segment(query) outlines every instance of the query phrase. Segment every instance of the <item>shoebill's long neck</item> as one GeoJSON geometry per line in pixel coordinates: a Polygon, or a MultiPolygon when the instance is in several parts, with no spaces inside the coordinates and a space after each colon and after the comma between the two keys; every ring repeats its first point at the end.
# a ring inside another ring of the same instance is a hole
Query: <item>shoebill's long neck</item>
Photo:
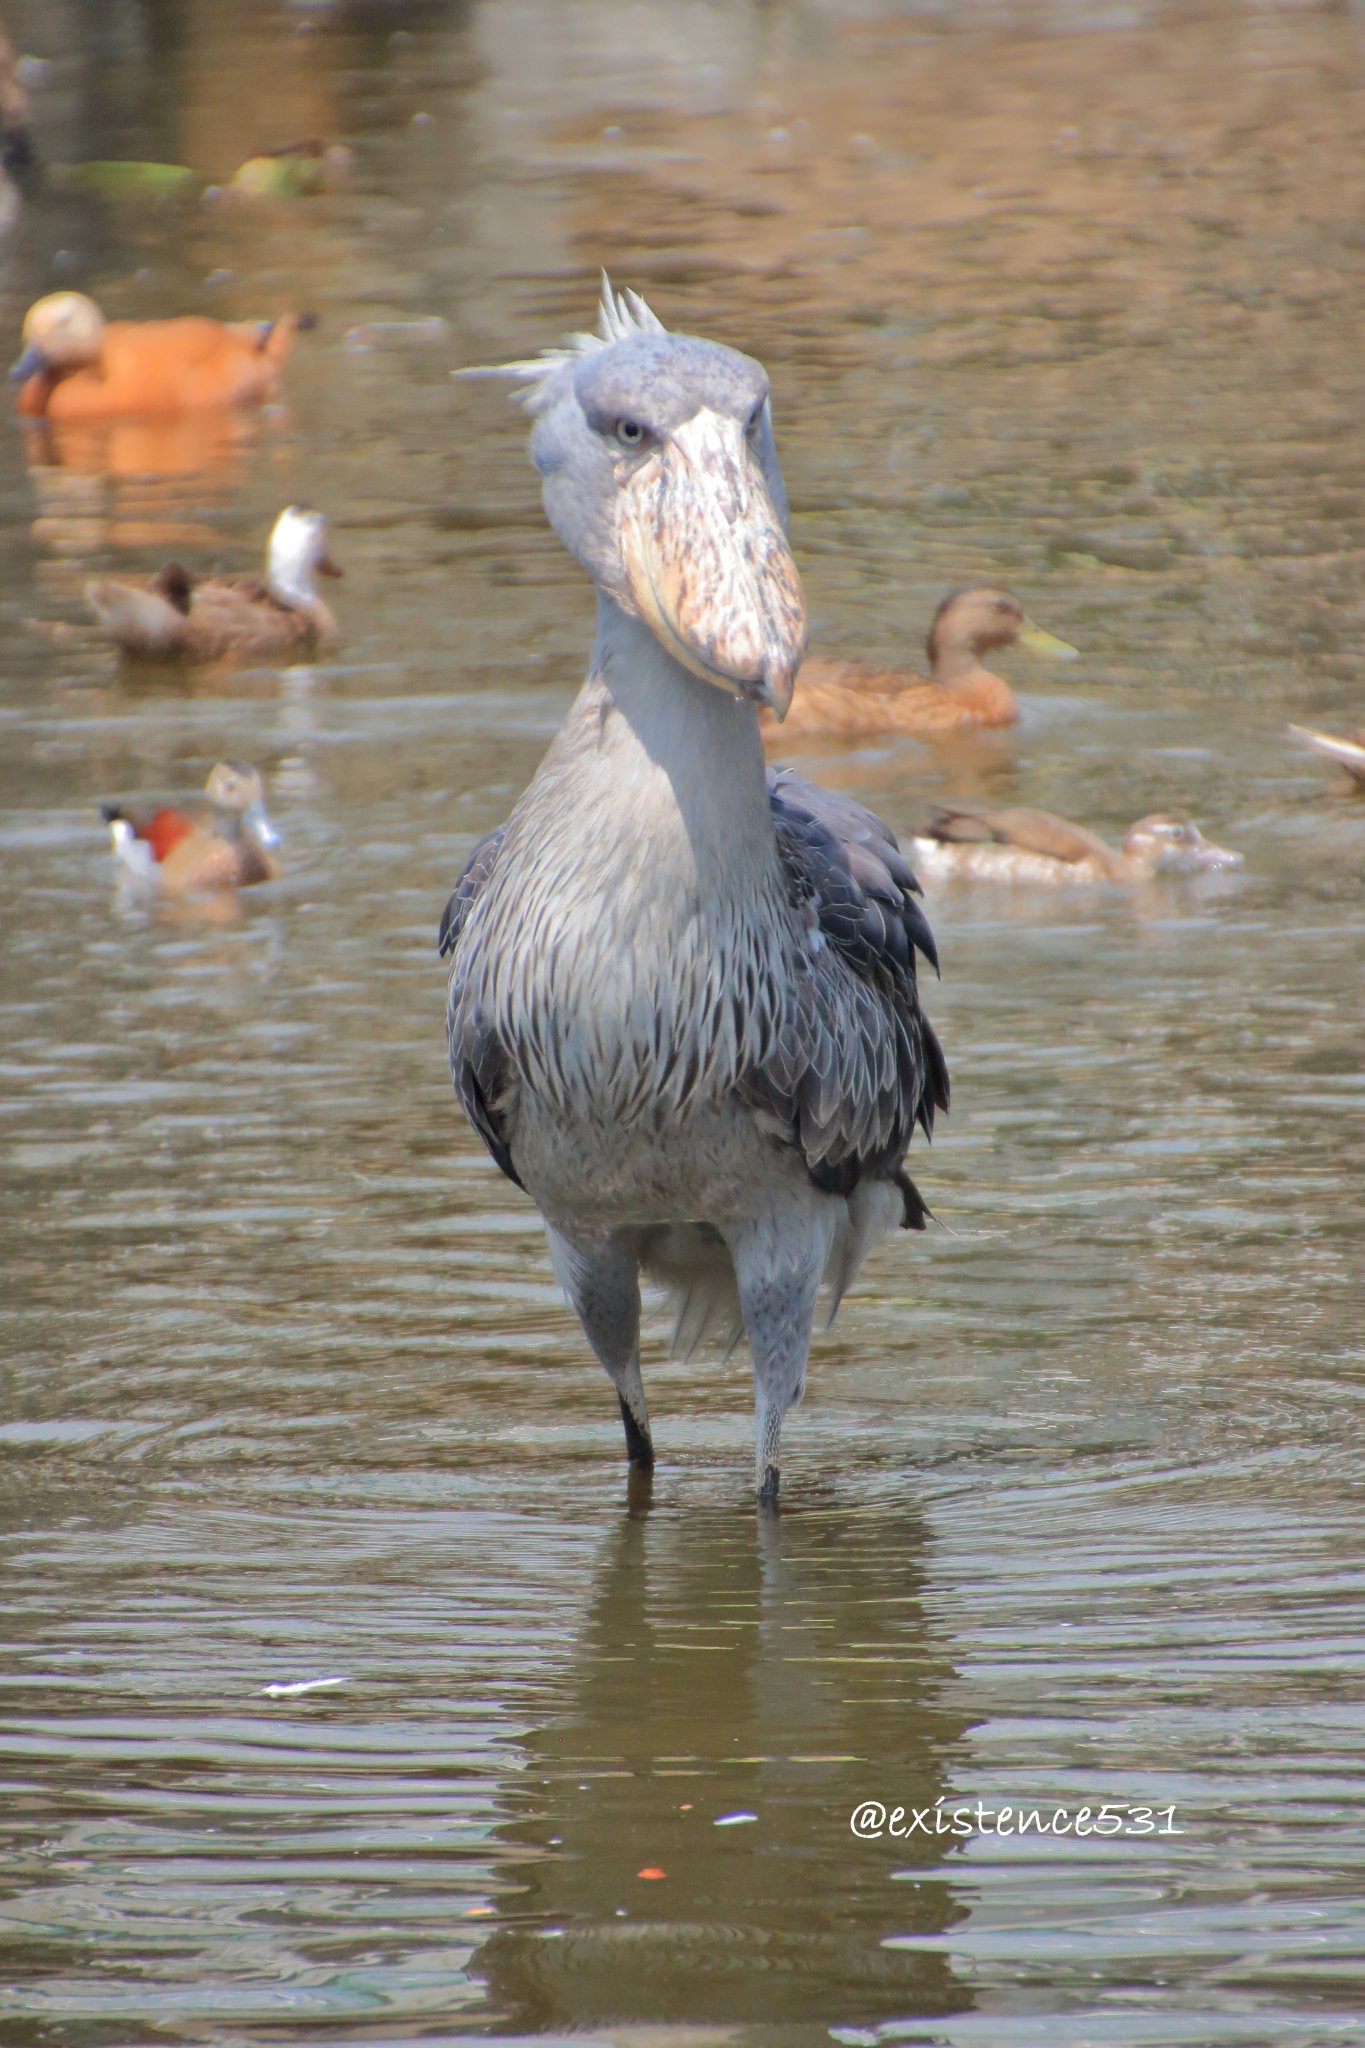
{"type": "Polygon", "coordinates": [[[589,678],[514,816],[485,899],[480,999],[533,1094],[590,1121],[630,1116],[646,1101],[680,1116],[683,1098],[724,1099],[739,1074],[765,1057],[781,1006],[777,995],[792,914],[778,853],[754,708],[683,670],[644,627],[604,600],[589,678]]]}
{"type": "Polygon", "coordinates": [[[588,677],[572,722],[580,727],[575,752],[582,773],[585,751],[596,757],[588,776],[603,810],[599,827],[609,835],[613,818],[652,842],[654,861],[666,859],[667,842],[680,838],[676,851],[692,879],[714,898],[756,895],[777,875],[777,853],[755,706],[692,674],[664,650],[645,625],[626,615],[608,598],[600,596],[597,633],[588,677]]]}

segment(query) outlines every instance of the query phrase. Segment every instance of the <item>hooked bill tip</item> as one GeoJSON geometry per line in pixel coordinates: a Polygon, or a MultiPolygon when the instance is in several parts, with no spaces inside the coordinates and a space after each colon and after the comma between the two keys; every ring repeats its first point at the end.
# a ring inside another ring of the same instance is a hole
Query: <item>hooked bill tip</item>
{"type": "Polygon", "coordinates": [[[765,664],[763,675],[763,686],[765,698],[779,722],[784,721],[792,701],[797,673],[797,665],[789,659],[772,660],[765,664]]]}

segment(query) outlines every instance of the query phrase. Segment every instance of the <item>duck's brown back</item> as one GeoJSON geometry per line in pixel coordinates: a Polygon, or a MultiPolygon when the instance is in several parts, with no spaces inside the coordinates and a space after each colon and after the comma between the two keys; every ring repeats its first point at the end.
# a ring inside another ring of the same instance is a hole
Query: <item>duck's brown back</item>
{"type": "Polygon", "coordinates": [[[307,650],[329,636],[330,617],[319,605],[317,615],[282,605],[259,578],[244,575],[216,577],[194,585],[186,624],[185,649],[197,659],[214,660],[231,655],[260,659],[307,650]]]}
{"type": "MultiPolygon", "coordinates": [[[[896,730],[930,736],[976,727],[999,727],[1016,721],[1019,711],[1008,683],[983,669],[948,687],[918,674],[864,662],[817,659],[804,662],[798,676],[793,702],[781,730],[784,736],[820,735],[844,738],[896,730]]],[[[773,734],[779,729],[765,717],[765,732],[773,734]]]]}
{"type": "Polygon", "coordinates": [[[942,805],[934,813],[925,835],[946,844],[993,843],[1068,865],[1095,864],[1101,873],[1112,876],[1122,872],[1124,858],[1095,833],[1053,814],[1027,807],[985,807],[942,805]]]}

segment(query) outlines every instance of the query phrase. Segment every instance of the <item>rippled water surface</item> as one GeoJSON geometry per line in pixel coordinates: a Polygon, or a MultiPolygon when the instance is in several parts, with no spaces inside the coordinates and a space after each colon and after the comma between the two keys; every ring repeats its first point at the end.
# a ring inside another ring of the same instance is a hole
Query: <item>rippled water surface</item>
{"type": "Polygon", "coordinates": [[[0,431],[3,1269],[0,2034],[18,2044],[580,2034],[617,2043],[934,2043],[946,2048],[1243,2048],[1365,2039],[1360,1610],[1361,972],[1365,813],[1283,735],[1287,718],[1346,729],[1365,717],[1365,31],[1357,9],[1160,4],[942,8],[775,4],[12,3],[50,176],[0,246],[0,334],[54,281],[88,287],[111,313],[318,311],[290,367],[288,408],[242,426],[53,443],[0,431]],[[788,1428],[784,1513],[759,1521],[749,1503],[751,1398],[741,1362],[647,1363],[662,1462],[649,1508],[627,1499],[614,1399],[556,1294],[534,1215],[470,1140],[448,1089],[435,921],[464,854],[524,785],[583,672],[591,600],[543,524],[520,423],[501,390],[448,375],[587,325],[602,261],[676,323],[749,348],[768,363],[818,645],[911,661],[942,590],[978,573],[1003,578],[1085,657],[1065,670],[1004,657],[1025,704],[1017,731],[933,752],[901,739],[801,757],[908,828],[945,792],[1050,806],[1107,832],[1174,805],[1247,855],[1241,875],[1086,895],[935,893],[944,974],[928,998],[954,1067],[954,1113],[916,1173],[943,1227],[884,1247],[816,1357],[808,1401],[788,1428]],[[324,506],[346,571],[337,657],[290,671],[121,672],[86,629],[79,593],[91,570],[250,564],[289,497],[324,506]],[[196,785],[222,754],[262,764],[289,869],[230,914],[139,907],[116,894],[95,803],[111,793],[196,785]],[[158,157],[220,179],[254,149],[316,132],[354,146],[350,185],[291,207],[89,195],[51,173],[77,157],[158,157]],[[864,1800],[895,1808],[1145,1806],[1170,1814],[1157,1834],[852,1836],[864,1800]]]}

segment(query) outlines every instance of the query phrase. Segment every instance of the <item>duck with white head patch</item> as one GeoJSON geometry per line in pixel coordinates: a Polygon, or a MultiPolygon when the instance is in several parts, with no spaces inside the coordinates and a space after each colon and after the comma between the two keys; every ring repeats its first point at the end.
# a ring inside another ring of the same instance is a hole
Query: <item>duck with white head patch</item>
{"type": "Polygon", "coordinates": [[[328,552],[326,524],[321,512],[290,505],[277,518],[269,540],[265,581],[242,575],[195,578],[178,563],[170,563],[145,583],[93,578],[85,587],[86,600],[104,630],[125,653],[146,658],[206,662],[224,659],[299,660],[336,641],[336,618],[317,592],[316,576],[343,574],[328,552]]]}
{"type": "Polygon", "coordinates": [[[747,1335],[754,1362],[758,1496],[777,1499],[782,1418],[804,1389],[813,1313],[823,1280],[834,1308],[874,1241],[897,1224],[922,1228],[927,1211],[903,1168],[912,1130],[947,1104],[947,1069],[917,996],[914,951],[935,958],[913,879],[886,825],[859,806],[764,765],[757,710],[786,711],[807,634],[763,367],[733,349],[665,330],[641,299],[605,290],[598,333],[501,372],[524,382],[546,509],[557,534],[597,584],[597,630],[586,683],[512,818],[477,846],[442,918],[441,949],[452,958],[447,1030],[455,1085],[473,1126],[501,1169],[528,1192],[545,1217],[554,1267],[619,1395],[630,1462],[648,1472],[654,1455],[639,1359],[640,1272],[670,1284],[678,1305],[676,1344],[687,1353],[711,1327],[747,1335]]]}

